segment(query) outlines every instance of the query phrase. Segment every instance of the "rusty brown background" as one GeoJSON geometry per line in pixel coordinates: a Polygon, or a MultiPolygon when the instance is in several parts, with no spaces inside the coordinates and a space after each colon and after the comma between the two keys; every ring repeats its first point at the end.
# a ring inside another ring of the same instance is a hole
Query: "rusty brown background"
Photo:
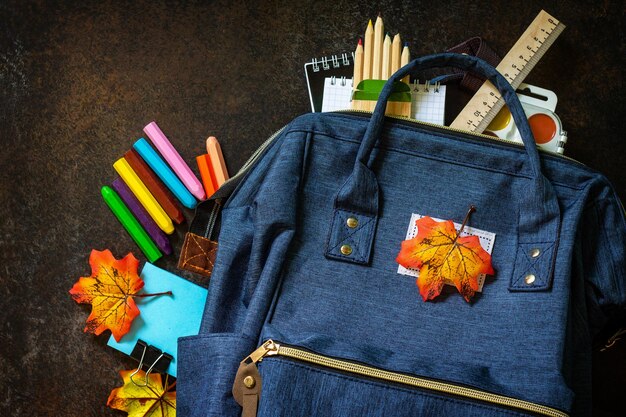
{"type": "MultiPolygon", "coordinates": [[[[128,149],[149,121],[156,120],[188,162],[203,151],[204,140],[210,133],[219,137],[230,171],[234,173],[261,142],[296,115],[310,111],[302,65],[311,58],[352,50],[367,21],[382,10],[387,31],[400,32],[415,56],[442,51],[472,36],[480,35],[503,56],[542,7],[564,22],[568,27],[525,81],[556,91],[560,100],[556,110],[569,134],[566,154],[606,174],[623,200],[626,196],[626,147],[624,139],[624,4],[620,1],[549,2],[545,1],[393,1],[365,2],[337,0],[331,1],[202,2],[188,1],[1,1],[0,11],[0,416],[121,416],[125,414],[104,407],[110,390],[121,384],[117,372],[136,364],[105,345],[109,335],[97,337],[82,332],[89,308],[72,302],[67,292],[80,275],[89,275],[88,256],[91,249],[110,248],[118,257],[137,249],[99,197],[99,188],[115,179],[111,164],[128,149]]],[[[612,350],[596,355],[594,397],[598,416],[620,415],[624,405],[626,341],[620,341],[612,350]]],[[[158,261],[156,265],[176,272],[175,255],[158,261]]],[[[172,243],[179,251],[185,227],[178,227],[172,243]]],[[[200,278],[184,272],[187,277],[202,283],[200,278]]]]}

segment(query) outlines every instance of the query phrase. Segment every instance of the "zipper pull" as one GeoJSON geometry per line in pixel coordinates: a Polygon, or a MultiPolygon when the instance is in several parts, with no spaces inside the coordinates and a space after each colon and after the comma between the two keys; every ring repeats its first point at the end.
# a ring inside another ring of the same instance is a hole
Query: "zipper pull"
{"type": "Polygon", "coordinates": [[[602,351],[606,351],[606,350],[611,348],[617,341],[621,339],[621,335],[622,336],[626,334],[626,328],[620,328],[616,333],[607,340],[604,347],[599,350],[602,351]]]}
{"type": "Polygon", "coordinates": [[[232,392],[235,400],[242,408],[242,417],[256,417],[262,382],[260,374],[256,365],[260,361],[267,356],[277,355],[279,350],[280,345],[270,339],[265,342],[258,348],[243,360],[240,363],[233,385],[232,392]]]}
{"type": "Polygon", "coordinates": [[[277,354],[280,347],[281,346],[270,339],[265,342],[247,357],[240,363],[250,363],[255,364],[261,361],[266,356],[272,356],[277,354]]]}

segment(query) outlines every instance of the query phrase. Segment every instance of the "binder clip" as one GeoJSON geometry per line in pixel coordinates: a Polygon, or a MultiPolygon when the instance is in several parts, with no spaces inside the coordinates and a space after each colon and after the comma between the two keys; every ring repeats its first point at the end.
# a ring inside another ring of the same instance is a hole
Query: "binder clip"
{"type": "Polygon", "coordinates": [[[156,371],[165,374],[173,358],[172,356],[148,344],[139,338],[130,355],[131,357],[139,362],[138,368],[130,375],[130,379],[136,386],[143,387],[148,386],[148,377],[152,371],[156,371]],[[145,375],[145,380],[143,384],[137,382],[132,378],[145,366],[149,367],[148,368],[145,375]]]}

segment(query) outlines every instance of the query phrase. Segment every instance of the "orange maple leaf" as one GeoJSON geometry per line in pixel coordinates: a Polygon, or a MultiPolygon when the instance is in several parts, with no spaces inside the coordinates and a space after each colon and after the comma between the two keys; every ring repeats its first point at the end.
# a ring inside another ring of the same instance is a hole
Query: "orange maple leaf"
{"type": "Polygon", "coordinates": [[[149,373],[147,381],[145,378],[145,372],[141,370],[135,374],[132,381],[130,376],[136,371],[132,370],[119,371],[124,383],[123,386],[113,389],[107,401],[108,407],[127,412],[129,417],[175,417],[176,413],[176,392],[172,390],[176,384],[175,382],[171,385],[167,385],[167,378],[165,388],[162,383],[161,375],[157,373],[149,373]],[[143,386],[145,381],[147,385],[143,386]],[[133,383],[133,380],[138,383],[133,383]]]}
{"type": "Polygon", "coordinates": [[[139,261],[130,253],[121,260],[116,260],[109,250],[102,251],[92,250],[90,257],[90,262],[92,273],[91,277],[82,277],[74,285],[69,292],[74,300],[78,303],[92,303],[92,310],[86,324],[85,331],[98,335],[107,329],[111,330],[115,340],[119,342],[122,336],[129,332],[133,319],[140,314],[133,297],[142,297],[171,294],[171,291],[157,294],[137,294],[145,286],[137,272],[139,261]]]}
{"type": "MultiPolygon", "coordinates": [[[[413,238],[402,242],[400,251],[396,259],[398,263],[407,268],[419,268],[419,276],[416,282],[423,300],[432,300],[440,294],[446,279],[452,281],[461,295],[469,302],[478,289],[478,276],[483,273],[488,274],[494,274],[491,262],[491,255],[482,248],[478,236],[470,236],[460,237],[451,220],[438,222],[427,216],[416,221],[419,233],[413,238]]],[[[466,218],[461,229],[465,226],[466,218]]]]}

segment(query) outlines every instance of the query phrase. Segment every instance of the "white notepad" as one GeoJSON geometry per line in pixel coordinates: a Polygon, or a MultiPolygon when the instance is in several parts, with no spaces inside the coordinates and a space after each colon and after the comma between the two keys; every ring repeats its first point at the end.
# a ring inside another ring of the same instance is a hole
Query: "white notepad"
{"type": "Polygon", "coordinates": [[[352,78],[340,77],[342,78],[330,77],[325,77],[322,107],[322,112],[325,112],[350,109],[351,96],[352,92],[352,78]]]}
{"type": "MultiPolygon", "coordinates": [[[[423,122],[444,125],[446,87],[438,84],[432,85],[428,83],[421,84],[415,82],[410,85],[412,98],[411,115],[412,118],[423,122]]],[[[322,112],[351,109],[352,79],[343,77],[339,78],[333,77],[325,77],[324,90],[322,106],[322,112]]]]}

